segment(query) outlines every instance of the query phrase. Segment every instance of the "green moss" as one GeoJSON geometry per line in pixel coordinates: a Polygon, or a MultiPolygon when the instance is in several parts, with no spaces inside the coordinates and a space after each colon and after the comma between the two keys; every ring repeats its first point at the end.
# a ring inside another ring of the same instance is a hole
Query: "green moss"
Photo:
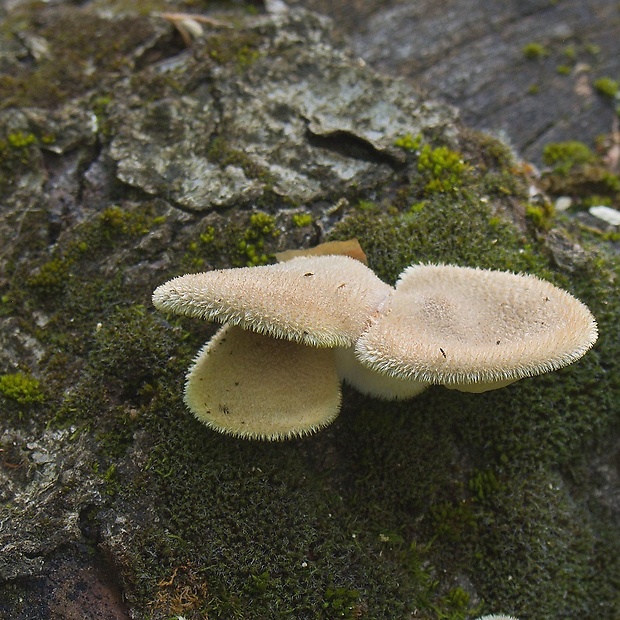
{"type": "Polygon", "coordinates": [[[313,223],[313,217],[308,213],[297,213],[292,215],[292,225],[297,228],[301,228],[309,226],[313,223]]]}
{"type": "Polygon", "coordinates": [[[16,148],[24,148],[28,146],[37,142],[36,137],[31,133],[25,133],[20,131],[16,131],[18,132],[7,134],[7,141],[11,147],[16,148]]]}
{"type": "Polygon", "coordinates": [[[212,243],[215,239],[216,234],[214,226],[208,226],[200,235],[200,240],[202,244],[208,245],[212,243]]]}
{"type": "Polygon", "coordinates": [[[325,593],[323,607],[328,613],[330,617],[337,618],[353,619],[358,618],[363,611],[360,606],[360,593],[356,590],[351,590],[341,587],[328,587],[325,593]]]}
{"type": "Polygon", "coordinates": [[[0,189],[3,193],[7,193],[11,191],[16,181],[29,169],[36,168],[40,154],[37,146],[39,141],[35,135],[28,132],[17,131],[2,135],[0,133],[0,189]]]}
{"type": "Polygon", "coordinates": [[[109,120],[109,107],[113,100],[112,96],[108,94],[103,94],[101,95],[96,95],[91,102],[91,108],[97,119],[97,127],[99,134],[106,138],[110,138],[112,131],[109,120]]]}
{"type": "Polygon", "coordinates": [[[488,469],[481,471],[474,471],[473,474],[468,483],[469,490],[473,495],[474,499],[481,501],[487,500],[495,494],[497,494],[504,487],[493,470],[488,469]]]}
{"type": "Polygon", "coordinates": [[[43,402],[44,396],[41,390],[39,380],[26,373],[20,372],[6,374],[0,375],[0,394],[6,398],[11,400],[21,405],[28,405],[43,402]]]}
{"type": "Polygon", "coordinates": [[[525,210],[526,216],[536,229],[543,230],[549,230],[554,223],[555,211],[552,203],[548,202],[545,202],[541,204],[527,204],[525,210]]]}
{"type": "Polygon", "coordinates": [[[281,233],[273,216],[261,211],[255,211],[244,214],[217,227],[209,225],[188,243],[180,270],[187,270],[204,269],[207,264],[214,264],[218,266],[228,265],[237,267],[246,266],[252,266],[269,263],[273,260],[273,251],[274,243],[279,237],[281,233]]]}
{"type": "Polygon", "coordinates": [[[334,236],[340,238],[358,238],[369,259],[370,263],[382,278],[389,282],[393,282],[404,265],[422,261],[459,264],[520,271],[535,268],[540,269],[544,263],[529,244],[503,219],[491,219],[489,207],[472,197],[471,202],[439,194],[427,199],[423,208],[394,215],[361,212],[349,218],[335,229],[334,236]],[[448,238],[453,241],[449,245],[444,241],[448,238]]]}
{"type": "Polygon", "coordinates": [[[457,586],[449,591],[442,599],[442,605],[438,607],[438,616],[451,620],[463,620],[475,613],[470,604],[471,598],[470,594],[462,588],[457,586]]]}
{"type": "Polygon", "coordinates": [[[410,154],[410,185],[401,181],[370,194],[346,196],[355,204],[330,237],[359,237],[372,266],[383,279],[392,283],[405,266],[419,262],[443,262],[535,273],[567,288],[589,304],[599,321],[601,336],[596,348],[571,367],[485,394],[463,394],[434,387],[410,402],[385,402],[359,395],[345,385],[342,412],[332,427],[313,437],[276,444],[240,441],[213,433],[199,424],[185,408],[182,397],[185,372],[198,348],[212,335],[214,327],[200,321],[162,316],[149,306],[153,283],[150,262],[161,258],[141,242],[148,233],[163,225],[172,276],[184,270],[186,259],[214,266],[256,264],[269,260],[279,234],[278,220],[268,213],[244,211],[169,224],[153,205],[112,206],[67,233],[52,253],[38,246],[34,258],[12,259],[5,311],[46,348],[44,380],[54,407],[34,401],[30,425],[75,426],[75,433],[87,433],[97,453],[97,476],[107,488],[104,509],[124,515],[127,524],[112,543],[115,565],[134,608],[156,617],[264,619],[362,617],[384,620],[409,617],[455,620],[502,609],[521,617],[615,617],[620,551],[617,529],[595,499],[601,490],[600,470],[590,473],[592,454],[611,454],[620,416],[620,344],[617,337],[619,267],[615,260],[599,255],[569,275],[556,267],[546,254],[541,228],[520,230],[501,214],[515,202],[525,204],[523,182],[508,153],[472,138],[458,152],[427,146],[428,163],[421,168],[410,154]],[[47,317],[44,328],[31,323],[34,314],[47,317]],[[426,184],[435,178],[441,191],[429,191],[426,184]],[[42,272],[44,276],[24,287],[22,283],[42,272]],[[48,287],[61,295],[38,295],[48,287]]]}
{"type": "Polygon", "coordinates": [[[40,297],[52,296],[62,294],[66,287],[69,276],[69,271],[72,261],[61,256],[54,258],[47,262],[42,264],[26,281],[26,285],[35,291],[40,297]]]}
{"type": "Polygon", "coordinates": [[[602,95],[610,98],[614,98],[620,89],[620,83],[616,80],[614,80],[608,77],[602,77],[595,80],[593,84],[596,91],[602,95]]]}
{"type": "Polygon", "coordinates": [[[33,34],[47,41],[48,53],[31,63],[23,63],[17,72],[0,74],[0,89],[3,93],[0,107],[21,106],[48,107],[53,106],[93,89],[104,88],[104,80],[113,81],[129,68],[131,51],[146,41],[152,34],[152,25],[143,18],[126,16],[115,20],[100,18],[92,12],[73,7],[72,10],[49,12],[41,18],[35,17],[36,11],[23,18],[20,24],[20,31],[33,34]]]}
{"type": "Polygon", "coordinates": [[[455,502],[446,501],[430,505],[429,514],[433,530],[436,536],[445,541],[456,543],[462,542],[466,533],[470,530],[477,528],[477,522],[476,517],[473,511],[471,502],[464,499],[455,502]]]}
{"type": "Polygon", "coordinates": [[[528,60],[540,60],[544,58],[549,55],[549,51],[543,44],[535,42],[531,42],[522,47],[522,53],[524,57],[528,60]]]}
{"type": "Polygon", "coordinates": [[[451,193],[464,184],[466,176],[466,172],[470,169],[463,159],[462,154],[452,150],[445,146],[441,146],[434,148],[427,144],[423,144],[418,159],[417,168],[425,180],[424,190],[426,194],[445,193],[451,193]]]}
{"type": "Polygon", "coordinates": [[[151,222],[145,214],[138,214],[134,212],[127,211],[116,205],[105,208],[97,220],[102,234],[106,239],[110,240],[119,236],[127,236],[136,237],[144,235],[149,232],[151,222]]]}
{"type": "Polygon", "coordinates": [[[394,146],[401,148],[408,151],[414,152],[418,150],[421,144],[422,140],[422,136],[419,135],[414,137],[414,136],[410,134],[405,135],[397,138],[394,142],[394,146]]]}
{"type": "Polygon", "coordinates": [[[568,65],[562,64],[563,65],[558,65],[556,68],[556,72],[560,75],[566,76],[571,74],[572,68],[572,67],[568,65]]]}
{"type": "Polygon", "coordinates": [[[378,211],[378,206],[376,203],[369,200],[361,200],[356,204],[356,209],[360,210],[361,211],[378,211]]]}
{"type": "Polygon", "coordinates": [[[207,43],[209,56],[219,64],[225,65],[235,63],[239,70],[244,70],[260,58],[260,52],[259,48],[261,40],[260,34],[248,31],[213,35],[209,37],[207,43]]]}
{"type": "Polygon", "coordinates": [[[595,160],[595,155],[588,146],[581,142],[575,141],[566,141],[568,142],[552,143],[548,144],[544,147],[542,157],[545,164],[553,167],[554,172],[566,175],[577,166],[594,162],[595,160]]]}
{"type": "Polygon", "coordinates": [[[567,45],[562,51],[562,52],[566,59],[570,60],[571,61],[575,61],[577,58],[577,53],[576,49],[574,45],[567,45]]]}
{"type": "Polygon", "coordinates": [[[265,241],[275,239],[281,234],[273,217],[263,212],[256,212],[251,214],[248,226],[244,232],[242,238],[236,245],[237,255],[233,257],[233,263],[242,266],[254,266],[271,262],[272,256],[264,252],[265,241]]]}
{"type": "Polygon", "coordinates": [[[546,146],[543,151],[543,159],[552,169],[545,172],[542,177],[542,186],[549,193],[555,195],[567,195],[579,198],[582,207],[586,207],[596,202],[600,204],[615,204],[620,198],[620,176],[610,172],[606,163],[602,157],[596,154],[581,142],[572,142],[553,143],[546,146]]]}

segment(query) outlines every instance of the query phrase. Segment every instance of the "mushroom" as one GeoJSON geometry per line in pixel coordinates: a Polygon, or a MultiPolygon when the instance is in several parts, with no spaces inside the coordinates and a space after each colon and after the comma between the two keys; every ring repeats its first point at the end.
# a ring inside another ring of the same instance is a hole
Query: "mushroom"
{"type": "Polygon", "coordinates": [[[597,339],[597,325],[588,308],[565,291],[533,276],[446,265],[417,265],[403,271],[395,288],[384,283],[363,263],[344,255],[296,257],[275,265],[224,270],[180,276],[155,289],[152,300],[158,309],[227,323],[201,350],[188,374],[184,401],[198,418],[213,429],[243,437],[281,439],[310,433],[330,423],[339,414],[341,378],[365,394],[393,399],[414,397],[433,383],[462,391],[481,392],[502,387],[521,378],[554,370],[579,359],[597,339]]]}
{"type": "Polygon", "coordinates": [[[276,338],[286,339],[317,347],[351,346],[366,328],[382,302],[393,292],[393,288],[383,282],[367,267],[357,260],[346,256],[331,255],[316,257],[301,257],[273,265],[220,270],[181,276],[158,287],[153,294],[153,304],[160,310],[228,323],[276,338]]]}
{"type": "Polygon", "coordinates": [[[401,379],[432,383],[468,392],[481,392],[502,387],[519,379],[557,369],[577,360],[589,350],[597,339],[597,326],[594,318],[586,306],[565,291],[535,276],[446,265],[419,265],[409,267],[401,274],[394,293],[384,304],[381,317],[360,337],[355,346],[355,354],[361,364],[376,372],[401,379]]]}
{"type": "Polygon", "coordinates": [[[231,325],[224,325],[200,351],[188,373],[185,391],[185,403],[199,420],[215,430],[241,437],[274,440],[284,439],[313,432],[331,423],[339,413],[341,400],[340,379],[336,371],[334,360],[329,349],[316,349],[290,341],[276,339],[231,325]]]}
{"type": "MultiPolygon", "coordinates": [[[[317,257],[298,257],[286,262],[268,266],[222,270],[178,277],[157,288],[153,295],[153,303],[158,309],[227,323],[200,352],[188,374],[184,401],[198,419],[214,429],[239,436],[268,439],[283,439],[312,432],[332,422],[340,410],[340,380],[332,347],[351,347],[377,314],[381,305],[394,289],[380,280],[371,270],[359,261],[347,256],[330,255],[317,257]]],[[[402,383],[396,379],[388,383],[402,383]]]]}

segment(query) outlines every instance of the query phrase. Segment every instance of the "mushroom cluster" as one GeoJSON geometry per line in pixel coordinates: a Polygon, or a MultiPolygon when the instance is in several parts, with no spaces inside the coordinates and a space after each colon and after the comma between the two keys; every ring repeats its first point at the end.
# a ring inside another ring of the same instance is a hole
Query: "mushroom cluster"
{"type": "Polygon", "coordinates": [[[390,399],[413,398],[433,383],[466,392],[480,392],[500,388],[521,378],[537,375],[572,363],[585,354],[597,339],[597,323],[587,307],[567,292],[535,276],[449,265],[416,264],[404,270],[394,287],[383,282],[364,263],[349,256],[333,254],[295,257],[273,265],[219,270],[180,276],[158,287],[153,294],[153,305],[162,310],[225,324],[199,352],[187,376],[184,401],[199,420],[216,430],[242,437],[278,440],[311,433],[331,423],[340,411],[342,379],[365,394],[390,399]]]}

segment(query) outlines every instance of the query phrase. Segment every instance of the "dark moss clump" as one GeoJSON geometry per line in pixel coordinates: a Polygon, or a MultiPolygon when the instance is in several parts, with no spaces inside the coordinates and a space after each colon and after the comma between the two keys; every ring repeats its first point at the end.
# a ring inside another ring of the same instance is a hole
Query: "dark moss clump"
{"type": "Polygon", "coordinates": [[[521,235],[504,219],[492,216],[484,203],[474,204],[439,195],[415,204],[407,211],[393,215],[367,210],[347,219],[335,229],[333,237],[346,238],[357,237],[365,251],[374,270],[387,281],[393,282],[404,266],[418,262],[452,263],[461,265],[513,270],[544,270],[545,261],[535,251],[535,243],[521,235]],[[452,239],[452,244],[446,244],[446,239],[452,239]]]}
{"type": "Polygon", "coordinates": [[[208,39],[208,54],[217,64],[237,66],[238,70],[243,70],[255,62],[260,56],[260,49],[261,37],[259,33],[255,32],[239,32],[231,36],[230,33],[211,35],[208,39]]]}
{"type": "Polygon", "coordinates": [[[154,384],[162,373],[173,350],[173,341],[172,336],[161,321],[141,305],[116,308],[104,316],[96,328],[88,358],[89,367],[102,381],[105,377],[108,390],[115,390],[112,382],[116,383],[123,399],[139,402],[150,395],[155,389],[154,384]]]}
{"type": "Polygon", "coordinates": [[[114,20],[99,18],[94,12],[72,7],[66,10],[49,11],[42,7],[20,17],[18,13],[13,18],[20,21],[20,32],[34,35],[45,42],[45,52],[31,62],[25,62],[0,75],[0,89],[3,93],[0,108],[15,106],[32,107],[52,107],[91,90],[103,87],[103,75],[108,80],[113,80],[126,73],[131,66],[131,52],[147,41],[154,34],[150,21],[141,17],[125,17],[114,20]]]}
{"type": "Polygon", "coordinates": [[[593,151],[584,143],[573,141],[558,143],[551,143],[545,146],[543,153],[543,161],[551,168],[543,174],[541,181],[545,190],[554,195],[567,195],[575,198],[575,205],[577,209],[585,209],[593,205],[604,205],[620,207],[620,177],[609,169],[608,165],[601,155],[593,151]]]}
{"type": "MultiPolygon", "coordinates": [[[[175,609],[178,592],[174,587],[158,588],[154,584],[168,581],[175,572],[184,571],[183,581],[209,584],[208,592],[185,611],[194,619],[206,615],[215,618],[353,617],[361,612],[375,618],[396,618],[412,610],[431,580],[427,574],[426,581],[408,577],[409,571],[425,574],[420,561],[402,541],[384,541],[363,512],[353,508],[350,488],[342,498],[331,466],[321,465],[321,452],[335,449],[329,435],[313,440],[274,444],[241,442],[206,432],[184,412],[176,395],[163,416],[160,401],[156,419],[157,435],[167,436],[166,445],[153,450],[142,484],[159,486],[161,525],[176,535],[168,538],[166,552],[154,563],[142,554],[141,560],[152,581],[143,595],[157,593],[153,602],[164,615],[175,609]]],[[[148,531],[133,543],[140,547],[150,543],[148,531]]]]}
{"type": "Polygon", "coordinates": [[[27,171],[36,166],[40,159],[40,153],[37,147],[40,143],[40,139],[34,133],[19,131],[10,132],[5,131],[0,126],[0,190],[4,194],[10,193],[14,189],[14,183],[27,171]]]}
{"type": "Polygon", "coordinates": [[[553,167],[554,172],[561,174],[567,174],[576,167],[595,162],[595,155],[587,145],[581,142],[575,141],[569,141],[561,143],[551,143],[546,145],[543,150],[543,162],[548,165],[553,167]]]}

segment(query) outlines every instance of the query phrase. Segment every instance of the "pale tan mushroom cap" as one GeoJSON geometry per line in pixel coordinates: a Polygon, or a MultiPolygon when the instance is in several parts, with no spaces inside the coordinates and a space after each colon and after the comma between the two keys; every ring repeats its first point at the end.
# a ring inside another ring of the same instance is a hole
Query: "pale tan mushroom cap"
{"type": "Polygon", "coordinates": [[[386,303],[382,316],[362,335],[356,346],[356,353],[361,362],[376,371],[401,378],[434,383],[471,391],[493,389],[527,376],[532,376],[562,367],[577,360],[589,350],[597,339],[597,326],[594,318],[586,306],[565,291],[534,276],[454,266],[422,265],[407,268],[401,275],[394,294],[386,303]]]}
{"type": "Polygon", "coordinates": [[[279,440],[312,433],[331,423],[338,415],[341,401],[340,380],[336,371],[332,350],[313,348],[285,340],[278,340],[227,324],[202,348],[188,374],[185,392],[185,403],[200,421],[217,431],[245,438],[279,440]]]}
{"type": "Polygon", "coordinates": [[[333,256],[302,257],[274,265],[220,270],[180,276],[158,287],[153,294],[153,304],[161,310],[232,324],[277,338],[287,339],[315,346],[350,346],[366,328],[371,318],[386,297],[393,292],[393,288],[383,282],[367,267],[349,256],[333,256]]]}

